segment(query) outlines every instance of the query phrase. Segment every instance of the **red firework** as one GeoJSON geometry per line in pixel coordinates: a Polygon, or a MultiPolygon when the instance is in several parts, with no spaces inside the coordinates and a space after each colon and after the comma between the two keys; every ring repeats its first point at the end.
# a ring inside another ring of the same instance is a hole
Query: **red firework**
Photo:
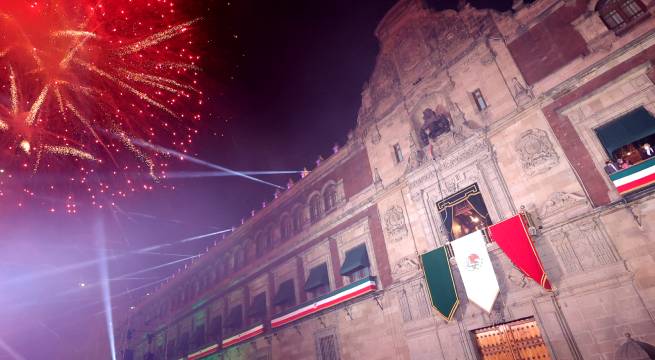
{"type": "Polygon", "coordinates": [[[167,158],[163,154],[151,153],[137,145],[142,140],[173,148],[184,153],[195,131],[192,123],[200,117],[187,109],[201,103],[201,94],[195,88],[199,57],[190,50],[194,45],[189,30],[198,20],[182,21],[170,0],[58,0],[40,1],[0,0],[0,159],[0,196],[19,193],[17,200],[21,205],[27,197],[63,198],[68,212],[76,212],[74,198],[80,198],[80,188],[94,205],[103,206],[100,197],[112,201],[140,188],[152,189],[152,181],[164,176],[167,158]]]}

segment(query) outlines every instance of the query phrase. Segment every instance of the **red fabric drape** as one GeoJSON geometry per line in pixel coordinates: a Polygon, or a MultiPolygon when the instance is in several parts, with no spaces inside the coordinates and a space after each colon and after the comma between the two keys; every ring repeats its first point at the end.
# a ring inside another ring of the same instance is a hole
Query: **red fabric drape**
{"type": "Polygon", "coordinates": [[[552,290],[552,287],[543,268],[542,264],[533,242],[527,230],[527,223],[520,214],[506,220],[488,227],[489,235],[498,245],[514,264],[525,274],[534,280],[547,290],[552,290]]]}

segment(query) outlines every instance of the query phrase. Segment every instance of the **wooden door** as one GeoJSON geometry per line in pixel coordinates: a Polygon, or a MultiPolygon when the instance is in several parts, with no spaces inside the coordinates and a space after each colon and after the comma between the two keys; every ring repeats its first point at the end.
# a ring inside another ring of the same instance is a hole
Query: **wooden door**
{"type": "Polygon", "coordinates": [[[550,360],[551,358],[539,330],[536,322],[533,318],[529,318],[482,329],[475,330],[474,335],[483,360],[550,360]]]}

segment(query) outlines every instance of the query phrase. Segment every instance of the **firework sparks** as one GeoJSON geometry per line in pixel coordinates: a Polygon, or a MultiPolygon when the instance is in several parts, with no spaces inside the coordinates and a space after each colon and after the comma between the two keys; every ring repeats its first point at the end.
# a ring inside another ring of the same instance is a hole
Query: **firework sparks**
{"type": "Polygon", "coordinates": [[[96,160],[92,155],[88,153],[71,147],[65,146],[58,146],[44,145],[43,148],[46,152],[53,154],[69,156],[77,157],[77,158],[89,160],[96,160]]]}
{"type": "Polygon", "coordinates": [[[185,153],[191,137],[196,132],[191,121],[200,117],[188,113],[191,104],[200,104],[202,93],[195,88],[199,56],[192,54],[193,39],[190,30],[200,19],[186,21],[177,17],[170,0],[145,1],[111,0],[111,7],[106,0],[49,0],[38,2],[18,0],[0,2],[0,23],[6,36],[0,37],[0,168],[5,169],[0,180],[0,188],[9,186],[11,179],[19,179],[24,194],[34,197],[34,191],[25,180],[43,173],[71,174],[66,198],[81,190],[95,204],[101,206],[97,197],[122,197],[138,188],[131,176],[140,168],[156,180],[157,167],[166,165],[161,154],[138,149],[129,139],[138,138],[164,145],[185,153]]]}

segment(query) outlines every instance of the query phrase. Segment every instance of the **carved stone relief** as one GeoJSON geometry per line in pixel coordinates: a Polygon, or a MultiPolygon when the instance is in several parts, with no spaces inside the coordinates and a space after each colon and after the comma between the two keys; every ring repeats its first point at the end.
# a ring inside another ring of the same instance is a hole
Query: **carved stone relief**
{"type": "Polygon", "coordinates": [[[386,211],[384,215],[385,227],[388,236],[390,241],[394,242],[400,240],[407,235],[408,231],[402,207],[395,205],[386,211]]]}
{"type": "Polygon", "coordinates": [[[513,266],[512,266],[507,275],[507,280],[512,284],[520,288],[523,288],[527,286],[528,282],[525,275],[515,267],[513,266]]]}
{"type": "Polygon", "coordinates": [[[410,307],[409,302],[408,295],[405,289],[404,288],[399,292],[398,297],[399,301],[399,305],[403,322],[409,322],[412,320],[412,316],[410,307]]]}
{"type": "Polygon", "coordinates": [[[565,232],[559,232],[552,235],[552,239],[551,242],[556,252],[560,257],[561,263],[566,273],[576,273],[582,271],[582,267],[578,258],[577,257],[567,233],[565,232]]]}
{"type": "Polygon", "coordinates": [[[546,218],[561,213],[579,206],[584,206],[588,205],[587,199],[582,195],[576,193],[554,192],[549,196],[540,209],[539,214],[541,218],[546,218]]]}
{"type": "Polygon", "coordinates": [[[604,230],[597,219],[584,219],[577,222],[565,225],[560,229],[552,233],[548,234],[547,238],[550,240],[566,273],[571,274],[590,270],[596,267],[611,264],[619,260],[611,246],[610,241],[604,230]]]}
{"type": "Polygon", "coordinates": [[[447,234],[442,231],[442,222],[441,217],[436,207],[436,202],[466,186],[476,183],[480,186],[490,215],[493,221],[503,219],[515,211],[511,199],[497,165],[490,145],[483,134],[476,134],[462,142],[446,156],[436,159],[435,166],[425,166],[407,175],[410,199],[419,207],[421,213],[419,219],[425,233],[435,245],[447,243],[447,234]]]}
{"type": "Polygon", "coordinates": [[[402,278],[408,276],[414,275],[419,268],[418,261],[413,257],[408,256],[404,257],[397,261],[392,270],[392,276],[396,279],[402,278]]]}
{"type": "Polygon", "coordinates": [[[406,72],[409,71],[417,65],[427,55],[421,37],[414,28],[407,27],[398,33],[395,53],[396,51],[396,57],[398,65],[401,70],[406,72]]]}
{"type": "Polygon", "coordinates": [[[471,160],[476,158],[479,154],[483,153],[488,152],[489,148],[485,141],[478,141],[468,146],[462,146],[458,147],[456,151],[449,156],[443,159],[440,163],[440,167],[445,169],[452,168],[458,165],[462,166],[461,165],[471,160]]]}
{"type": "Polygon", "coordinates": [[[466,24],[461,20],[459,16],[449,16],[444,14],[440,14],[439,19],[434,19],[437,21],[430,21],[423,26],[423,31],[426,35],[428,44],[432,49],[444,54],[450,51],[454,48],[458,48],[464,42],[470,38],[466,24]]]}
{"type": "Polygon", "coordinates": [[[431,306],[429,302],[429,295],[428,295],[422,280],[417,280],[404,286],[398,293],[398,297],[402,319],[406,323],[427,318],[431,316],[431,306]]]}
{"type": "Polygon", "coordinates": [[[552,143],[549,138],[547,133],[543,130],[534,128],[524,131],[515,142],[515,148],[519,155],[522,169],[527,175],[532,176],[543,173],[549,170],[559,164],[559,157],[554,148],[552,143]]]}

